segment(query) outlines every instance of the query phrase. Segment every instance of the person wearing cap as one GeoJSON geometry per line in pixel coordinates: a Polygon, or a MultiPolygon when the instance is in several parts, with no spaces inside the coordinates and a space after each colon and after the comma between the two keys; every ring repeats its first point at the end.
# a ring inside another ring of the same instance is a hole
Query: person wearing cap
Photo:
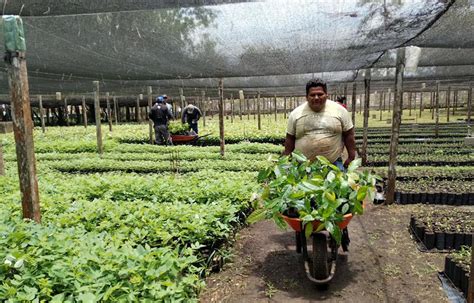
{"type": "Polygon", "coordinates": [[[162,145],[166,145],[171,143],[168,128],[168,123],[170,119],[174,119],[172,115],[165,104],[162,96],[160,96],[155,99],[155,101],[151,109],[149,114],[149,118],[153,121],[154,125],[155,135],[155,144],[162,145]]]}
{"type": "Polygon", "coordinates": [[[340,105],[346,109],[347,109],[346,101],[346,97],[344,96],[337,96],[336,98],[336,102],[340,105]]]}
{"type": "Polygon", "coordinates": [[[192,104],[192,103],[188,102],[188,105],[183,109],[182,116],[182,123],[188,123],[189,127],[197,134],[198,134],[198,121],[202,115],[202,114],[199,108],[192,104]]]}
{"type": "Polygon", "coordinates": [[[172,115],[174,118],[173,108],[171,104],[169,103],[168,102],[168,98],[166,94],[165,94],[163,95],[162,95],[164,103],[167,107],[169,111],[172,115]]]}

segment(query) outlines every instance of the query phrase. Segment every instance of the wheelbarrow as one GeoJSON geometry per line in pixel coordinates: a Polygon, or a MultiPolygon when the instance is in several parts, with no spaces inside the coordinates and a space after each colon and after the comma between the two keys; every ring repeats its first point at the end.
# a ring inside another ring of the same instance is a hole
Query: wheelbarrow
{"type": "Polygon", "coordinates": [[[199,139],[209,136],[211,134],[207,134],[202,136],[196,135],[170,135],[170,138],[173,144],[175,145],[179,145],[186,144],[195,145],[199,139]]]}
{"type": "MultiPolygon", "coordinates": [[[[305,236],[303,221],[298,218],[293,218],[283,215],[281,215],[287,224],[295,231],[296,245],[296,253],[303,253],[303,257],[305,269],[308,279],[320,286],[327,286],[334,276],[336,271],[336,261],[337,261],[339,245],[326,229],[318,232],[313,232],[310,237],[312,244],[312,252],[308,254],[307,240],[305,236]]],[[[346,214],[341,222],[337,223],[341,231],[347,227],[353,216],[352,214],[346,214]]],[[[313,224],[313,230],[317,230],[320,223],[319,221],[313,221],[308,224],[313,224]]]]}

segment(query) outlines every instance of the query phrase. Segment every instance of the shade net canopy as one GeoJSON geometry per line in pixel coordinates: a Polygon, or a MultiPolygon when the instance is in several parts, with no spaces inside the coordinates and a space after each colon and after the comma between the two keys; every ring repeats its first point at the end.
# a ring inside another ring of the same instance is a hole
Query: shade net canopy
{"type": "MultiPolygon", "coordinates": [[[[363,80],[362,69],[374,67],[373,81],[380,81],[379,86],[393,86],[395,48],[410,45],[422,47],[418,71],[406,74],[408,82],[413,81],[415,86],[424,81],[441,79],[466,83],[473,74],[474,16],[474,1],[416,0],[347,0],[321,1],[317,0],[207,1],[133,1],[119,0],[107,1],[85,0],[20,0],[1,3],[4,15],[22,13],[27,45],[27,61],[31,94],[50,94],[56,91],[73,94],[91,93],[93,80],[100,80],[101,90],[122,95],[144,93],[150,84],[155,91],[175,95],[181,87],[187,95],[200,95],[203,90],[209,95],[216,95],[218,79],[223,78],[226,91],[230,93],[243,89],[251,93],[282,94],[303,92],[304,83],[311,77],[318,76],[334,84],[363,80]]],[[[1,78],[0,88],[8,93],[5,72],[1,78]]]]}

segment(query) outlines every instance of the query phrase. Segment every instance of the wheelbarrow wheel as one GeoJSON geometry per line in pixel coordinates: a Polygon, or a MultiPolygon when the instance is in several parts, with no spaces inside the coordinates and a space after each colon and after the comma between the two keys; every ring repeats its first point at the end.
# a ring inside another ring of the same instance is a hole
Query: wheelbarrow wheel
{"type": "Polygon", "coordinates": [[[328,245],[327,236],[323,233],[316,233],[312,235],[313,246],[312,249],[312,261],[313,277],[319,280],[323,280],[329,277],[329,273],[330,267],[328,261],[328,245]]]}

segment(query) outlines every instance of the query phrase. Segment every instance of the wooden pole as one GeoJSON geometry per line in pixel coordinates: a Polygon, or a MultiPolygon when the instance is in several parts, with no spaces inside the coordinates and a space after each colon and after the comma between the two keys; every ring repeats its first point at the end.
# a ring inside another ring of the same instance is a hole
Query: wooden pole
{"type": "Polygon", "coordinates": [[[244,95],[243,90],[239,90],[239,117],[241,121],[243,119],[242,114],[242,108],[244,100],[244,95]]]}
{"type": "Polygon", "coordinates": [[[275,93],[274,98],[274,109],[275,121],[277,121],[278,110],[277,107],[277,98],[275,93]]]}
{"type": "Polygon", "coordinates": [[[367,165],[367,155],[368,133],[368,125],[369,117],[370,95],[370,90],[371,74],[371,70],[370,68],[366,70],[364,82],[365,88],[364,112],[363,121],[363,141],[361,153],[362,163],[363,166],[367,165]]]}
{"type": "Polygon", "coordinates": [[[224,156],[225,152],[225,148],[224,127],[224,97],[223,92],[224,88],[223,83],[223,79],[220,79],[219,82],[219,124],[220,144],[220,152],[221,156],[224,156]]]}
{"type": "Polygon", "coordinates": [[[403,105],[403,75],[405,64],[405,48],[397,48],[395,83],[394,100],[392,122],[392,128],[390,146],[390,150],[388,174],[388,179],[386,200],[386,204],[393,204],[395,197],[396,173],[396,161],[398,150],[398,143],[402,112],[401,110],[403,105]]]}
{"type": "Polygon", "coordinates": [[[471,134],[471,120],[472,106],[472,102],[473,88],[472,84],[471,84],[468,91],[467,110],[467,117],[468,133],[469,137],[471,134]]]}
{"type": "Polygon", "coordinates": [[[423,106],[423,97],[424,93],[422,91],[420,94],[420,106],[419,117],[421,118],[422,113],[424,109],[423,106]]]}
{"type": "Polygon", "coordinates": [[[140,123],[141,122],[140,113],[140,97],[138,94],[136,100],[135,118],[135,119],[137,123],[140,123]]]}
{"type": "Polygon", "coordinates": [[[431,117],[432,115],[431,119],[434,120],[435,111],[434,106],[434,102],[435,102],[434,100],[436,96],[436,92],[431,92],[430,105],[431,117]]]}
{"type": "MultiPolygon", "coordinates": [[[[385,111],[386,109],[386,101],[387,95],[391,94],[389,93],[385,93],[384,91],[383,102],[383,109],[381,110],[385,111]]],[[[389,95],[388,97],[390,97],[389,95]]]]}
{"type": "Polygon", "coordinates": [[[24,34],[22,20],[19,16],[3,16],[4,39],[5,41],[5,63],[8,73],[8,80],[11,98],[11,107],[17,158],[18,170],[22,202],[23,218],[28,218],[40,224],[41,218],[35,156],[34,150],[33,129],[33,123],[31,117],[31,111],[29,93],[29,87],[26,62],[25,56],[26,48],[24,41],[24,34]],[[13,36],[10,32],[14,32],[13,36]]]}
{"type": "Polygon", "coordinates": [[[109,132],[112,132],[112,118],[111,109],[110,100],[110,96],[109,92],[106,92],[106,103],[107,115],[107,119],[109,127],[109,132]]]}
{"type": "Polygon", "coordinates": [[[391,102],[392,94],[390,88],[388,91],[388,98],[387,102],[388,112],[389,114],[391,111],[391,102]]]}
{"type": "Polygon", "coordinates": [[[87,109],[85,100],[85,96],[82,96],[82,107],[83,123],[85,128],[87,128],[87,109]]]}
{"type": "Polygon", "coordinates": [[[96,132],[97,142],[98,152],[101,156],[103,153],[102,135],[101,130],[101,116],[99,88],[99,81],[93,81],[94,91],[94,104],[95,112],[96,132]]]}
{"type": "Polygon", "coordinates": [[[235,122],[234,121],[234,100],[232,92],[231,94],[230,106],[231,116],[231,123],[235,122]]]}
{"type": "Polygon", "coordinates": [[[44,113],[45,115],[42,100],[42,95],[39,95],[39,103],[40,113],[40,117],[41,123],[42,133],[45,133],[45,128],[44,113]]]}
{"type": "Polygon", "coordinates": [[[458,90],[455,90],[454,93],[453,103],[452,110],[452,114],[454,117],[456,110],[456,109],[458,105],[458,90]]]}
{"type": "Polygon", "coordinates": [[[206,99],[205,95],[206,95],[204,90],[201,91],[202,108],[203,127],[207,126],[206,125],[206,110],[207,108],[206,103],[206,99]]]}
{"type": "Polygon", "coordinates": [[[412,92],[409,92],[408,95],[408,103],[409,115],[411,118],[412,112],[412,99],[413,95],[412,92]]]}
{"type": "Polygon", "coordinates": [[[248,98],[247,97],[246,101],[247,117],[249,121],[250,119],[250,98],[248,98]]]}
{"type": "Polygon", "coordinates": [[[260,103],[261,99],[260,98],[260,92],[258,92],[257,99],[257,117],[258,115],[257,120],[258,130],[261,130],[261,120],[260,103]]]}
{"type": "MultiPolygon", "coordinates": [[[[150,144],[153,144],[154,141],[153,122],[150,118],[149,121],[149,140],[150,144]]],[[[149,86],[147,88],[148,101],[148,105],[149,111],[151,111],[152,105],[152,88],[153,87],[149,86]]],[[[180,93],[182,97],[182,89],[180,89],[180,93]]],[[[182,106],[182,110],[184,109],[182,106]]],[[[184,102],[183,100],[182,102],[184,102]]]]}
{"type": "Polygon", "coordinates": [[[118,101],[117,97],[114,96],[113,98],[114,106],[114,113],[115,123],[117,126],[120,118],[120,107],[118,105],[118,101]]]}
{"type": "Polygon", "coordinates": [[[182,116],[185,106],[185,100],[183,90],[183,88],[180,88],[179,91],[180,102],[181,110],[181,114],[182,116]]]}
{"type": "Polygon", "coordinates": [[[67,98],[66,96],[64,99],[64,119],[66,123],[66,126],[70,126],[69,119],[69,114],[67,98]]]}
{"type": "Polygon", "coordinates": [[[283,109],[284,115],[284,119],[288,118],[287,117],[287,99],[285,95],[284,97],[284,101],[283,99],[284,107],[284,111],[283,109]]]}
{"type": "Polygon", "coordinates": [[[452,87],[448,86],[448,89],[446,93],[446,121],[449,122],[450,120],[450,109],[451,93],[451,88],[452,87]]]}
{"type": "Polygon", "coordinates": [[[435,110],[435,136],[437,139],[439,132],[439,109],[440,89],[440,85],[439,81],[437,81],[436,86],[435,110]]]}
{"type": "Polygon", "coordinates": [[[354,81],[353,85],[352,96],[352,102],[351,106],[352,106],[351,112],[352,116],[352,121],[355,126],[356,109],[356,100],[357,96],[356,95],[357,85],[354,81]]]}
{"type": "Polygon", "coordinates": [[[384,100],[385,96],[385,93],[382,91],[380,94],[379,105],[379,109],[380,115],[379,120],[382,121],[382,104],[384,100]]]}

